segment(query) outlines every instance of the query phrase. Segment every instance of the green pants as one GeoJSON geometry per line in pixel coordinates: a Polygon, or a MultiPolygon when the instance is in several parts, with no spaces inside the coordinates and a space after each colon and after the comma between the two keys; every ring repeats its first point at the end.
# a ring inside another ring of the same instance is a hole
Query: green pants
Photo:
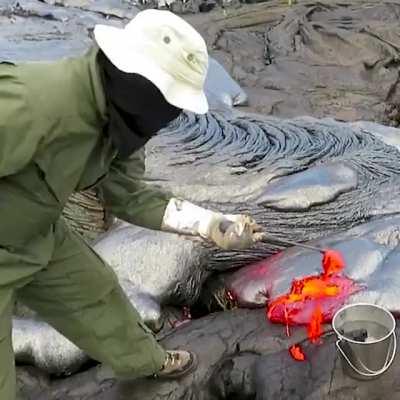
{"type": "Polygon", "coordinates": [[[119,377],[135,377],[149,375],[159,370],[165,359],[165,352],[157,343],[151,332],[143,323],[138,313],[133,307],[119,286],[116,276],[109,266],[104,263],[85,242],[60,222],[56,225],[54,235],[54,251],[50,262],[42,266],[34,265],[25,257],[9,256],[0,246],[0,399],[11,400],[15,398],[15,364],[11,340],[12,310],[16,298],[34,310],[45,320],[94,359],[109,365],[119,377]]]}

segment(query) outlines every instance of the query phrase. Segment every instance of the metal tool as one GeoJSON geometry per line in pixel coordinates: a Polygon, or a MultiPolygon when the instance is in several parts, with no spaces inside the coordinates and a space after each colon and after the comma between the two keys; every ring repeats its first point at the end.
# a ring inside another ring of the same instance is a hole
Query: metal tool
{"type": "Polygon", "coordinates": [[[287,240],[285,239],[281,239],[268,235],[264,233],[261,241],[264,242],[271,242],[277,244],[287,245],[292,246],[296,246],[300,247],[319,252],[323,254],[328,250],[314,246],[301,243],[287,240]]]}

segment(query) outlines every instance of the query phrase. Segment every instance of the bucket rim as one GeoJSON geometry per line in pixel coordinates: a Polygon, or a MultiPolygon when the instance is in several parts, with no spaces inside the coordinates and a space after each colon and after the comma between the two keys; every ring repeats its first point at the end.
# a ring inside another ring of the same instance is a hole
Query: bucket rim
{"type": "Polygon", "coordinates": [[[392,313],[387,309],[379,305],[371,303],[359,302],[361,303],[354,303],[346,305],[340,308],[334,315],[332,322],[332,327],[336,334],[339,340],[344,340],[350,343],[361,345],[368,345],[378,343],[384,341],[394,334],[393,333],[396,328],[396,321],[392,313]],[[348,308],[354,307],[355,306],[371,306],[379,309],[383,311],[390,316],[391,321],[392,319],[393,326],[389,333],[382,338],[367,342],[361,342],[345,337],[337,331],[335,321],[340,312],[341,312],[348,308]]]}

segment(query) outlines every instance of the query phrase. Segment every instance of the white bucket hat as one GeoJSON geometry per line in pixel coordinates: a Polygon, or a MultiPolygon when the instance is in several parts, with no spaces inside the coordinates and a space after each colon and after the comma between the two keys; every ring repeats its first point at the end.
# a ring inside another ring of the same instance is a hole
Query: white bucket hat
{"type": "Polygon", "coordinates": [[[208,56],[206,43],[199,33],[189,24],[181,18],[169,11],[149,9],[139,12],[123,29],[111,26],[101,25],[96,25],[94,29],[95,40],[99,46],[112,63],[120,70],[127,73],[137,73],[149,80],[159,89],[169,103],[177,107],[200,114],[205,114],[208,110],[208,102],[203,89],[208,67],[208,56]]]}

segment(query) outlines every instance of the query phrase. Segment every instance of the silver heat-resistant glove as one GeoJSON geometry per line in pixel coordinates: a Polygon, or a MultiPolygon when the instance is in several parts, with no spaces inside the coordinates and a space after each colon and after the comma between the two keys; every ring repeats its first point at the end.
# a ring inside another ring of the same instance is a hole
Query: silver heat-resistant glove
{"type": "Polygon", "coordinates": [[[163,220],[162,226],[162,230],[181,234],[196,235],[212,242],[220,248],[227,250],[240,250],[249,248],[260,239],[262,235],[260,226],[248,215],[226,215],[197,206],[188,201],[172,198],[167,206],[163,220]]]}

